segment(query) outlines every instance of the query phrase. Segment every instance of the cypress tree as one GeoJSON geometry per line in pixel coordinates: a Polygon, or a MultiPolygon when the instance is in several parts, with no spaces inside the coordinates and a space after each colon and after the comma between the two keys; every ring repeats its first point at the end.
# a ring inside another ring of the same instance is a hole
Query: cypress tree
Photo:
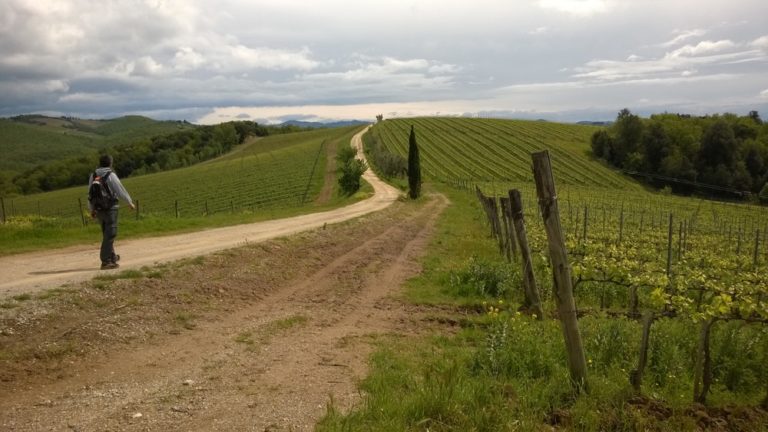
{"type": "Polygon", "coordinates": [[[419,151],[417,146],[415,132],[412,124],[409,139],[408,166],[409,198],[414,199],[420,197],[421,181],[419,151]]]}

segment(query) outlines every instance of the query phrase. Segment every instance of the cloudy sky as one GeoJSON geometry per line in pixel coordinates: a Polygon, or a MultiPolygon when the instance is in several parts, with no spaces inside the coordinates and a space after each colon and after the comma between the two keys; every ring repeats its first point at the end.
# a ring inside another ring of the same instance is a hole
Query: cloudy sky
{"type": "Polygon", "coordinates": [[[664,111],[698,114],[728,111],[743,114],[755,109],[768,119],[768,0],[417,0],[357,1],[325,0],[1,0],[0,5],[0,117],[31,113],[101,118],[140,113],[157,119],[184,119],[199,123],[217,123],[238,118],[273,122],[291,118],[314,120],[351,119],[372,120],[378,112],[388,117],[419,115],[468,115],[537,118],[566,121],[611,119],[623,107],[642,114],[664,111]]]}

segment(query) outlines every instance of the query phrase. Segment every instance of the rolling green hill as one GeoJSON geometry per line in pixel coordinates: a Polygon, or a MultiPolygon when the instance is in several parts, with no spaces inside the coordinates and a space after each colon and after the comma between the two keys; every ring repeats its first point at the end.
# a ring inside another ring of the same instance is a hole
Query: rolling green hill
{"type": "Polygon", "coordinates": [[[98,149],[111,147],[158,135],[163,135],[195,127],[191,124],[172,121],[156,121],[142,116],[129,116],[108,120],[84,120],[65,118],[57,118],[34,115],[28,115],[5,119],[0,119],[0,153],[3,157],[0,161],[0,170],[11,174],[18,173],[47,162],[89,154],[98,149]]]}
{"type": "MultiPolygon", "coordinates": [[[[349,142],[353,132],[360,128],[350,127],[273,136],[261,139],[252,139],[235,152],[215,160],[185,168],[123,179],[123,183],[133,198],[139,200],[142,214],[175,215],[177,207],[182,216],[197,215],[236,210],[253,210],[297,206],[312,202],[322,187],[326,156],[323,150],[330,141],[349,142]]],[[[85,208],[87,190],[84,186],[20,197],[5,200],[6,213],[10,216],[26,214],[80,220],[79,199],[85,208]]]]}
{"type": "Polygon", "coordinates": [[[589,156],[589,139],[597,128],[592,126],[563,124],[535,121],[459,118],[412,118],[387,120],[374,126],[371,133],[393,153],[407,156],[409,129],[414,126],[420,151],[422,173],[427,179],[450,182],[459,179],[481,182],[533,183],[530,153],[546,149],[550,151],[555,169],[554,175],[559,183],[577,186],[597,186],[609,188],[639,190],[637,183],[606,167],[589,156]]]}
{"type": "Polygon", "coordinates": [[[560,199],[563,222],[568,229],[577,232],[585,208],[590,209],[592,220],[598,219],[604,224],[618,225],[622,213],[638,225],[652,223],[660,226],[670,212],[681,218],[703,221],[706,214],[710,230],[723,229],[721,224],[740,222],[740,230],[747,231],[760,227],[768,230],[765,224],[766,214],[762,207],[729,203],[651,192],[632,179],[608,167],[602,162],[592,158],[589,152],[591,134],[599,128],[592,126],[516,120],[455,118],[415,118],[411,119],[392,119],[376,124],[371,130],[372,136],[391,152],[407,157],[409,127],[414,126],[419,147],[423,179],[466,188],[480,187],[486,195],[502,195],[512,188],[520,189],[527,209],[535,209],[537,205],[535,186],[531,166],[531,153],[543,150],[550,151],[552,167],[560,199]]]}

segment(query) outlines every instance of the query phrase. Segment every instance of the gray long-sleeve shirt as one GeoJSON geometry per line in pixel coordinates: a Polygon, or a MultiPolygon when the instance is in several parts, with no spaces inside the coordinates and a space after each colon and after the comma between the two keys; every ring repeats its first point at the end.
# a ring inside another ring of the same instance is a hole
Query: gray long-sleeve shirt
{"type": "MultiPolygon", "coordinates": [[[[96,174],[102,177],[109,172],[113,173],[107,178],[107,184],[111,193],[118,199],[121,199],[130,205],[134,204],[133,203],[131,198],[127,191],[122,184],[116,173],[114,173],[110,167],[100,167],[95,170],[96,174]]],[[[93,173],[89,178],[89,188],[93,181],[93,173]]],[[[93,210],[93,206],[90,200],[88,204],[90,210],[93,210]]]]}

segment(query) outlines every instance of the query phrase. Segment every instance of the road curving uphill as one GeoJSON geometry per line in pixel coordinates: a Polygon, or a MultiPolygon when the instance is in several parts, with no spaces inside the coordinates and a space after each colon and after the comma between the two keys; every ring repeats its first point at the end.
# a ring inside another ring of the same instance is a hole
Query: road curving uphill
{"type": "MultiPolygon", "coordinates": [[[[395,201],[400,194],[398,190],[380,180],[370,169],[362,177],[372,185],[375,193],[371,198],[342,208],[288,218],[207,230],[191,233],[151,238],[119,241],[119,249],[122,256],[121,270],[129,270],[207,254],[249,243],[259,242],[345,221],[384,209],[395,201]]],[[[4,275],[0,282],[0,298],[57,287],[90,279],[102,273],[98,265],[97,245],[71,247],[57,250],[16,255],[0,258],[0,274],[4,275]]],[[[367,129],[352,137],[352,146],[358,149],[359,157],[364,158],[362,147],[362,136],[367,129]]]]}

